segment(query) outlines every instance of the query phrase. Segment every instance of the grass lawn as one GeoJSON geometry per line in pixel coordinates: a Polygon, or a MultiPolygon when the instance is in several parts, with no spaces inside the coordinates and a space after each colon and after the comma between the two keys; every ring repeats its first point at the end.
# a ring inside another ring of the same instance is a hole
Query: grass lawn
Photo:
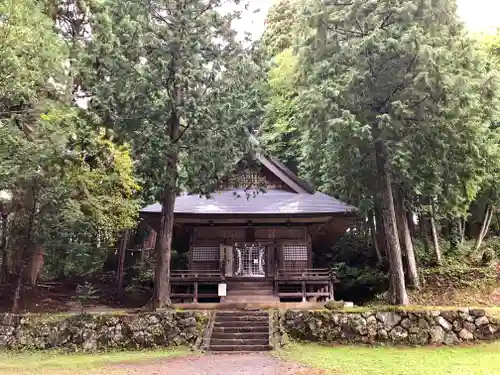
{"type": "Polygon", "coordinates": [[[278,352],[279,357],[288,360],[300,362],[310,366],[325,369],[325,374],[346,375],[437,375],[443,374],[456,375],[483,375],[500,374],[500,343],[466,347],[414,348],[374,347],[348,346],[328,347],[315,344],[292,345],[289,349],[278,352]]]}
{"type": "MultiPolygon", "coordinates": [[[[100,354],[63,354],[56,352],[30,352],[15,354],[0,352],[0,375],[81,375],[86,374],[91,370],[98,370],[112,364],[134,363],[170,357],[187,355],[191,353],[186,347],[173,350],[141,351],[126,352],[128,351],[100,354]]],[[[107,369],[105,373],[110,373],[107,369]]]]}

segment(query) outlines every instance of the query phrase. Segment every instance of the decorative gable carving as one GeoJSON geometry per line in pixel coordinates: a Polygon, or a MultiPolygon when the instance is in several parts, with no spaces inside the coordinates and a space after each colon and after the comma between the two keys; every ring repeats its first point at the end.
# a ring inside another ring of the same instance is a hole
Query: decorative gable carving
{"type": "Polygon", "coordinates": [[[237,189],[281,189],[289,191],[292,190],[275,175],[265,167],[256,162],[250,163],[239,163],[235,169],[234,173],[225,178],[221,179],[219,183],[219,188],[224,189],[234,188],[237,189]]]}

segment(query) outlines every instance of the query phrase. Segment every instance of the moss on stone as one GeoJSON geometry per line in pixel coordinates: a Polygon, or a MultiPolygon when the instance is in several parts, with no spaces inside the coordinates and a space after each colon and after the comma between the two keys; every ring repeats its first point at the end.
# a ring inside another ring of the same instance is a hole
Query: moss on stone
{"type": "Polygon", "coordinates": [[[177,312],[170,310],[157,313],[151,313],[143,312],[135,314],[128,313],[112,314],[70,314],[22,315],[10,320],[9,324],[0,325],[0,346],[10,349],[22,350],[29,349],[43,349],[58,348],[70,351],[101,351],[121,349],[137,349],[155,347],[166,347],[182,345],[188,345],[193,346],[201,336],[208,321],[208,317],[203,312],[177,312]]]}
{"type": "Polygon", "coordinates": [[[307,311],[303,310],[293,310],[281,311],[281,320],[284,325],[284,332],[294,339],[332,344],[339,343],[370,343],[408,345],[416,345],[437,344],[452,345],[462,342],[490,340],[500,339],[500,326],[497,319],[489,316],[485,309],[450,309],[446,310],[434,309],[408,309],[394,308],[392,309],[370,309],[316,310],[307,311]],[[467,326],[467,332],[462,331],[467,326]]]}

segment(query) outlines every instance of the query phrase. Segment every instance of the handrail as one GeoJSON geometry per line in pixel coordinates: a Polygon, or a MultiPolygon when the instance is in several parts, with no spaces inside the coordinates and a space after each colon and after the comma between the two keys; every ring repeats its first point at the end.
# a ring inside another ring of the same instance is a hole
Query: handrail
{"type": "Polygon", "coordinates": [[[220,271],[215,269],[213,270],[197,270],[188,269],[184,270],[171,270],[171,274],[176,273],[184,273],[182,274],[189,273],[196,273],[200,274],[205,273],[215,273],[220,274],[220,271]]]}
{"type": "Polygon", "coordinates": [[[223,278],[219,270],[172,270],[170,274],[171,279],[204,279],[208,278],[215,279],[213,278],[219,279],[223,278]]]}
{"type": "Polygon", "coordinates": [[[287,269],[277,269],[276,279],[278,280],[303,279],[307,280],[308,279],[314,280],[323,279],[325,280],[334,278],[334,274],[329,269],[323,268],[312,268],[308,269],[291,270],[287,269]]]}

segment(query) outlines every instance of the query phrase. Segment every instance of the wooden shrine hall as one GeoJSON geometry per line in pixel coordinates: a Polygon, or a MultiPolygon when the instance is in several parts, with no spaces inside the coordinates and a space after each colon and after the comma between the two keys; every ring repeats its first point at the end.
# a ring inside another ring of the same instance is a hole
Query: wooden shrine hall
{"type": "MultiPolygon", "coordinates": [[[[171,297],[173,302],[227,302],[231,303],[268,302],[317,302],[333,299],[335,278],[324,264],[314,264],[313,255],[315,243],[332,243],[341,236],[352,223],[357,209],[316,190],[306,182],[300,179],[277,159],[255,149],[250,155],[237,163],[232,175],[219,181],[219,188],[207,198],[194,194],[183,194],[176,198],[174,214],[174,249],[180,253],[187,253],[189,259],[186,269],[171,269],[171,297]],[[186,238],[184,242],[175,240],[177,238],[186,238]]],[[[141,209],[141,215],[154,230],[158,231],[161,205],[157,203],[141,209]]]]}

